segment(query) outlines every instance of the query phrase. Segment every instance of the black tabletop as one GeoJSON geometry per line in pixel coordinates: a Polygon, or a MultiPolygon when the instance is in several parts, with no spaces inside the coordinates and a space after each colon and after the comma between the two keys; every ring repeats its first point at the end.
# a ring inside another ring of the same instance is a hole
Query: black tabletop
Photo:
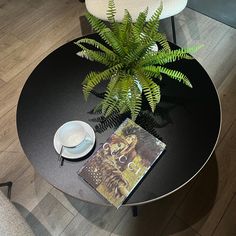
{"type": "MultiPolygon", "coordinates": [[[[77,56],[78,48],[73,42],[69,42],[53,52],[38,65],[29,77],[24,86],[19,99],[17,110],[17,128],[20,141],[26,155],[36,170],[50,183],[64,192],[82,200],[104,205],[109,204],[87,184],[77,176],[77,172],[87,159],[80,161],[72,161],[66,160],[61,168],[57,160],[57,154],[53,145],[53,138],[56,131],[63,123],[72,120],[81,120],[90,124],[96,130],[96,145],[87,157],[97,150],[115,130],[117,126],[125,117],[119,117],[115,120],[100,120],[100,114],[94,114],[90,112],[100,100],[99,95],[91,95],[86,103],[83,97],[81,83],[90,70],[101,70],[103,66],[95,62],[88,61],[77,56]]],[[[162,140],[167,146],[166,150],[124,204],[143,204],[163,197],[175,191],[193,178],[203,167],[210,157],[215,147],[219,133],[221,121],[221,115],[219,99],[215,87],[203,67],[195,60],[182,60],[167,66],[184,72],[190,78],[193,88],[189,88],[172,79],[163,77],[162,88],[162,98],[157,110],[157,114],[154,115],[144,108],[137,122],[141,126],[162,140]]],[[[89,37],[97,38],[96,34],[89,37]]],[[[97,89],[102,92],[102,86],[97,89]]]]}

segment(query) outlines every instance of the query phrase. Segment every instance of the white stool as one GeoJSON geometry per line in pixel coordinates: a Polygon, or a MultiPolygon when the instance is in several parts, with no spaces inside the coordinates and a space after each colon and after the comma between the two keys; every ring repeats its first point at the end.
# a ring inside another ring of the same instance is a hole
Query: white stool
{"type": "MultiPolygon", "coordinates": [[[[124,15],[124,10],[127,9],[131,15],[134,22],[136,20],[140,12],[145,10],[148,6],[148,14],[147,19],[149,19],[160,5],[161,0],[114,0],[116,9],[116,13],[115,18],[117,21],[121,21],[124,15]]],[[[187,4],[187,0],[163,0],[163,9],[161,14],[160,19],[171,17],[172,28],[173,38],[174,43],[176,43],[176,37],[175,28],[174,15],[179,13],[185,8],[187,4]]],[[[85,0],[86,7],[89,12],[98,18],[105,21],[107,20],[106,12],[108,8],[108,4],[109,0],[85,0]]]]}

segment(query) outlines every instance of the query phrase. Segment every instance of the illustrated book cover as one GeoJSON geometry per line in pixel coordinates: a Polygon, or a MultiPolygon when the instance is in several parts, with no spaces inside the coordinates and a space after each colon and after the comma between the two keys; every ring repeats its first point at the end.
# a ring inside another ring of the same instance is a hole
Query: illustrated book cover
{"type": "Polygon", "coordinates": [[[155,137],[131,120],[127,118],[111,136],[107,140],[93,155],[85,164],[77,174],[81,177],[106,199],[117,208],[121,205],[128,196],[158,158],[164,150],[166,146],[164,143],[155,137]]]}

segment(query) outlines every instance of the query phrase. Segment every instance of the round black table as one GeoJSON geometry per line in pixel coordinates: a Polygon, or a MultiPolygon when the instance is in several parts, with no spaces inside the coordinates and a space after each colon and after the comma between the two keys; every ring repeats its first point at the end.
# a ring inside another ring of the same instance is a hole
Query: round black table
{"type": "MultiPolygon", "coordinates": [[[[65,160],[64,165],[60,167],[57,158],[58,154],[54,151],[53,138],[56,131],[63,123],[72,120],[81,120],[90,124],[96,131],[96,145],[87,157],[97,150],[114,131],[115,127],[109,128],[106,122],[99,126],[98,120],[99,114],[92,114],[91,111],[100,100],[99,96],[91,95],[86,103],[83,97],[81,83],[89,71],[103,69],[102,65],[81,58],[76,55],[79,49],[73,42],[69,42],[51,53],[38,65],[29,77],[24,86],[19,99],[17,110],[17,128],[20,142],[25,153],[37,172],[54,186],[64,192],[82,200],[103,205],[110,205],[87,184],[77,176],[77,172],[87,160],[77,161],[65,160]]],[[[184,72],[190,78],[193,88],[189,88],[172,79],[163,78],[162,97],[158,110],[158,115],[153,115],[147,111],[142,111],[142,116],[139,120],[140,125],[152,133],[156,134],[167,146],[166,150],[128,199],[123,205],[137,205],[147,203],[161,198],[179,189],[197,175],[207,162],[214,150],[219,134],[221,122],[221,113],[219,99],[215,87],[206,72],[196,60],[183,60],[167,66],[184,72]]],[[[97,35],[89,35],[92,37],[97,39],[97,35]]]]}

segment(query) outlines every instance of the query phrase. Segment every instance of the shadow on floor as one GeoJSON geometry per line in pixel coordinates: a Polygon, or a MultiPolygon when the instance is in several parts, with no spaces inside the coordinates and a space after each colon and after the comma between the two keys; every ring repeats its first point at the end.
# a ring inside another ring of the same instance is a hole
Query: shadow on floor
{"type": "Polygon", "coordinates": [[[203,225],[205,221],[204,218],[206,218],[213,207],[215,203],[218,187],[218,179],[219,175],[217,161],[214,153],[209,161],[194,181],[193,185],[181,204],[178,207],[175,214],[182,220],[187,220],[183,224],[175,225],[171,225],[168,228],[168,234],[172,234],[178,232],[184,231],[186,229],[197,223],[199,228],[202,223],[203,225]]]}
{"type": "Polygon", "coordinates": [[[26,219],[26,221],[31,228],[35,235],[42,236],[51,236],[51,235],[48,231],[34,215],[21,205],[17,203],[13,202],[14,205],[25,219],[26,219]]]}
{"type": "MultiPolygon", "coordinates": [[[[105,207],[87,203],[82,203],[77,199],[66,195],[66,197],[71,204],[78,210],[80,217],[84,218],[88,225],[93,226],[110,233],[112,232],[116,235],[122,235],[137,236],[146,234],[148,232],[149,235],[169,235],[186,230],[188,228],[208,215],[214,204],[218,186],[218,171],[217,162],[214,154],[207,164],[196,178],[179,190],[172,194],[162,199],[146,205],[138,207],[138,217],[132,217],[132,212],[130,207],[121,207],[118,211],[112,207],[105,207]],[[176,212],[181,215],[181,218],[188,219],[188,224],[185,223],[176,225],[177,224],[171,224],[172,217],[175,216],[176,212]],[[168,234],[164,233],[164,232],[168,229],[168,234]]],[[[72,226],[73,230],[76,226],[72,226]]]]}

